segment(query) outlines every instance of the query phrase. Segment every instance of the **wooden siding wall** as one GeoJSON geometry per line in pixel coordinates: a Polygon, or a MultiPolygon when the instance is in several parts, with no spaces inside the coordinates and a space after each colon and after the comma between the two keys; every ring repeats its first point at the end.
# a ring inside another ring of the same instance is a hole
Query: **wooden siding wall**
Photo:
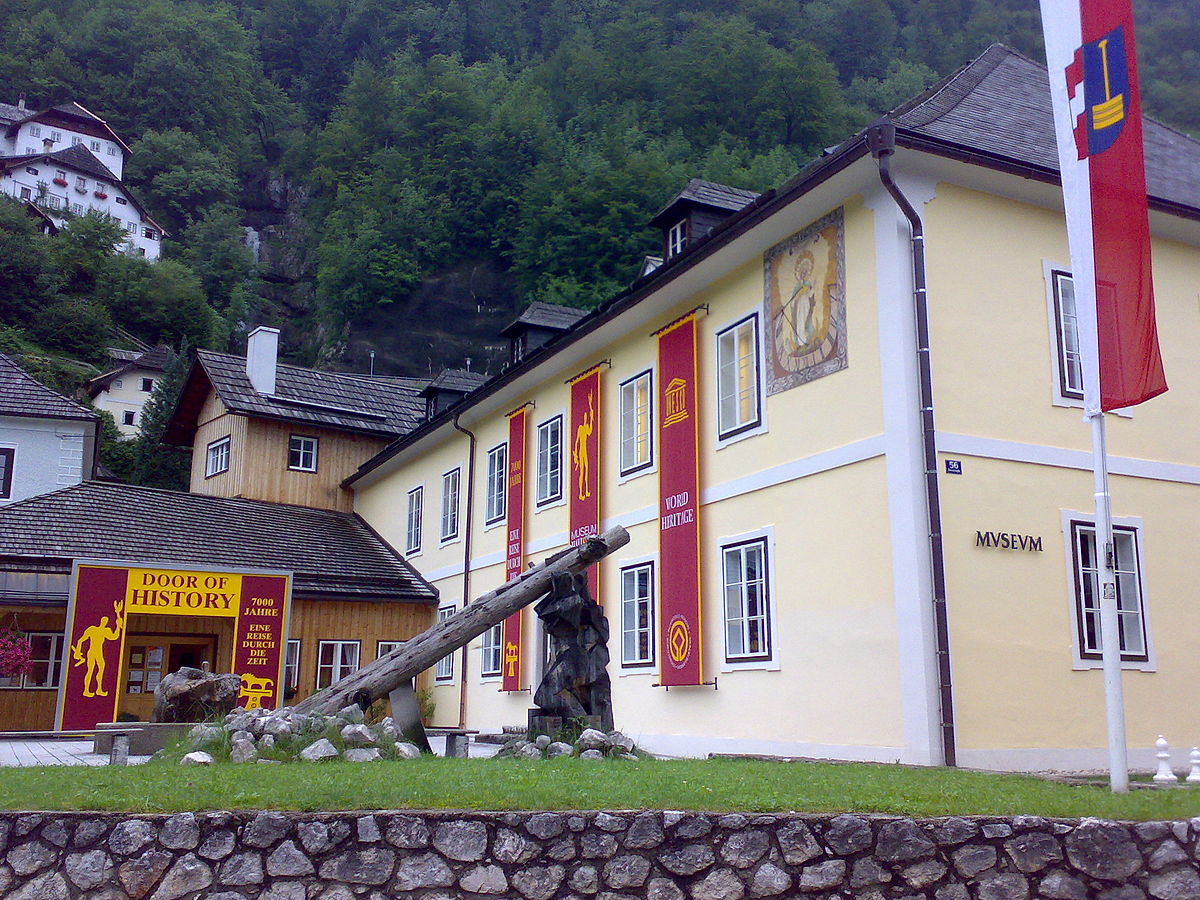
{"type": "Polygon", "coordinates": [[[340,487],[340,482],[356,471],[359,466],[386,446],[387,440],[331,430],[261,419],[249,419],[241,496],[253,499],[344,511],[352,511],[352,493],[340,487]],[[317,473],[295,471],[288,468],[289,441],[292,434],[318,438],[317,473]]]}
{"type": "Polygon", "coordinates": [[[381,640],[393,641],[410,639],[436,623],[437,605],[319,600],[294,600],[289,638],[301,640],[301,653],[298,692],[288,703],[298,702],[315,691],[318,643],[323,640],[360,640],[360,667],[377,659],[377,642],[381,640]]]}
{"type": "MultiPolygon", "coordinates": [[[[299,599],[293,601],[290,639],[301,639],[301,660],[298,692],[292,703],[314,693],[318,644],[322,640],[360,640],[360,666],[377,659],[377,641],[408,640],[432,626],[436,620],[436,606],[395,602],[381,603],[299,599]]],[[[134,635],[217,635],[217,648],[214,671],[222,672],[230,670],[234,620],[209,617],[134,615],[127,620],[127,640],[134,635]]],[[[0,689],[0,730],[41,730],[53,728],[58,690],[0,689]]],[[[27,607],[4,607],[4,618],[15,612],[20,629],[32,632],[64,633],[66,611],[27,607]]]]}
{"type": "Polygon", "coordinates": [[[215,392],[210,391],[198,418],[199,423],[192,451],[190,490],[195,493],[227,497],[237,497],[351,512],[353,495],[340,487],[340,482],[387,445],[388,440],[323,428],[291,424],[227,413],[215,392]],[[289,470],[288,465],[289,438],[294,434],[318,438],[318,470],[314,473],[289,470]],[[229,470],[222,474],[204,478],[208,443],[227,435],[231,437],[229,470]]]}
{"type": "MultiPolygon", "coordinates": [[[[191,492],[213,496],[232,497],[242,496],[247,456],[247,427],[248,421],[245,417],[223,413],[206,421],[202,412],[201,423],[197,430],[192,453],[190,487],[191,492]],[[205,472],[208,443],[226,436],[230,436],[230,464],[227,472],[205,479],[205,472]]],[[[206,402],[204,412],[208,411],[210,402],[206,402]]]]}
{"type": "MultiPolygon", "coordinates": [[[[47,730],[53,728],[57,699],[57,689],[6,689],[0,689],[0,730],[47,730]]],[[[12,623],[15,615],[17,625],[21,631],[34,632],[63,633],[65,628],[65,609],[49,610],[38,607],[5,607],[0,612],[6,625],[12,623]]]]}

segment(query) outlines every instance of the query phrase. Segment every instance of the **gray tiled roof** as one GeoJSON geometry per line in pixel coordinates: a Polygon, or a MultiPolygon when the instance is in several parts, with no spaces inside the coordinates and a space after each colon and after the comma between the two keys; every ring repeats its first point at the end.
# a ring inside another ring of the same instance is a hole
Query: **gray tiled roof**
{"type": "Polygon", "coordinates": [[[256,393],[250,382],[243,357],[201,350],[197,354],[197,361],[229,411],[388,437],[398,436],[417,426],[423,419],[424,405],[417,392],[401,384],[359,375],[326,372],[283,364],[277,366],[275,395],[256,393]]]}
{"type": "Polygon", "coordinates": [[[761,195],[757,192],[737,188],[692,177],[681,192],[676,195],[649,220],[650,225],[660,224],[660,219],[669,211],[682,202],[689,202],[734,212],[739,211],[761,195]]]}
{"type": "Polygon", "coordinates": [[[82,144],[77,145],[49,153],[26,154],[4,158],[5,164],[18,165],[27,161],[44,159],[71,169],[117,184],[121,184],[121,180],[82,144]]]}
{"type": "Polygon", "coordinates": [[[98,414],[44,386],[22,370],[12,359],[0,352],[0,415],[58,418],[76,420],[98,420],[98,414]]]}
{"type": "Polygon", "coordinates": [[[538,301],[534,301],[523,310],[519,317],[501,331],[501,335],[507,335],[521,326],[532,326],[564,331],[569,330],[575,323],[588,314],[589,310],[538,301]]]}
{"type": "MultiPolygon", "coordinates": [[[[969,64],[922,95],[894,110],[889,116],[899,128],[975,150],[1057,171],[1058,165],[1046,67],[1002,45],[994,45],[969,64]]],[[[1148,192],[1150,197],[1200,208],[1200,142],[1151,119],[1143,120],[1148,192]]]]}
{"type": "Polygon", "coordinates": [[[692,178],[676,198],[688,200],[734,211],[739,210],[759,196],[758,192],[733,187],[696,178],[692,178]]]}
{"type": "Polygon", "coordinates": [[[0,103],[0,120],[11,124],[24,119],[30,115],[31,111],[27,109],[20,109],[18,106],[6,103],[0,103]]]}
{"type": "MultiPolygon", "coordinates": [[[[128,359],[116,368],[88,381],[85,388],[90,397],[94,397],[109,386],[117,378],[130,371],[141,370],[163,372],[171,358],[171,347],[160,345],[146,352],[132,351],[128,359]]],[[[114,354],[127,352],[123,351],[109,350],[110,357],[115,358],[114,354]]]]}
{"type": "Polygon", "coordinates": [[[445,369],[434,378],[421,393],[427,394],[435,390],[445,390],[469,393],[484,383],[489,379],[488,374],[459,369],[445,369]]]}
{"type": "Polygon", "coordinates": [[[294,572],[293,594],[303,596],[433,603],[438,593],[358,517],[350,513],[97,482],[85,483],[0,508],[0,557],[68,561],[81,558],[158,561],[187,566],[278,569],[294,572]]]}

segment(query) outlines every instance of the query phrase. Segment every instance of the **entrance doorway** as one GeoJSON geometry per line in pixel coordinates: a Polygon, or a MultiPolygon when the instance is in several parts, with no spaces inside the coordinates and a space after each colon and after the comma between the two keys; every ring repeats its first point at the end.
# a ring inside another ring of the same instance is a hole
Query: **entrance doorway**
{"type": "Polygon", "coordinates": [[[127,636],[120,685],[121,693],[117,713],[134,717],[140,721],[148,721],[154,707],[154,690],[165,676],[185,665],[200,669],[206,661],[215,669],[217,642],[217,635],[189,635],[138,634],[134,633],[127,636]]]}

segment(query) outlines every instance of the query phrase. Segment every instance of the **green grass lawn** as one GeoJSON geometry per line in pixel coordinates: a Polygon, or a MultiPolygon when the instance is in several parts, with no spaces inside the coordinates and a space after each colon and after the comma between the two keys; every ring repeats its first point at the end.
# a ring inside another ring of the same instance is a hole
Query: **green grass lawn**
{"type": "Polygon", "coordinates": [[[572,759],[546,761],[424,758],[416,761],[263,765],[220,764],[209,767],[183,767],[162,760],[135,767],[65,767],[0,769],[0,807],[7,809],[160,812],[214,809],[276,809],[306,811],[360,809],[684,809],[714,811],[874,812],[920,816],[1032,814],[1057,817],[1095,816],[1120,819],[1184,819],[1200,814],[1200,789],[1141,790],[1117,797],[1102,786],[1053,783],[1030,777],[885,765],[794,763],[749,760],[583,761],[572,759]]]}

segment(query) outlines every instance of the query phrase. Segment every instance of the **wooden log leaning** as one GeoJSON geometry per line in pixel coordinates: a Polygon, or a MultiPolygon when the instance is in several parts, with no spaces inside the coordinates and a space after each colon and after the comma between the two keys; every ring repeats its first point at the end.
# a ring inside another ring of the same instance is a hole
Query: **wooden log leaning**
{"type": "Polygon", "coordinates": [[[589,538],[582,544],[565,550],[534,566],[495,590],[481,596],[462,610],[435,625],[384,656],[305,699],[293,707],[298,712],[332,714],[364,697],[371,702],[384,697],[436,663],[439,659],[455,651],[520,609],[549,593],[552,575],[565,572],[578,573],[629,542],[629,535],[623,527],[616,526],[598,537],[589,538]]]}

